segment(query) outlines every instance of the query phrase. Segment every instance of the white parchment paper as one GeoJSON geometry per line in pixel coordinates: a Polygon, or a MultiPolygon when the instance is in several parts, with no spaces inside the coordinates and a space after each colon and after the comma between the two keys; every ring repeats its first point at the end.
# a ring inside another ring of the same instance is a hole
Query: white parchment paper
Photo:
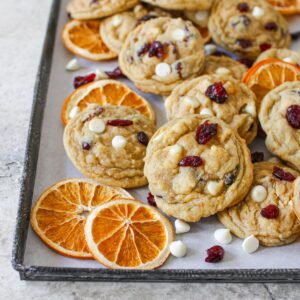
{"type": "MultiPolygon", "coordinates": [[[[66,63],[73,57],[63,46],[60,39],[60,34],[63,26],[68,20],[64,9],[67,1],[62,1],[55,47],[49,88],[42,129],[42,135],[33,200],[33,204],[42,191],[54,183],[65,178],[82,177],[68,159],[64,151],[62,140],[63,132],[63,127],[60,119],[61,107],[64,100],[73,90],[73,77],[82,74],[86,74],[98,68],[102,70],[112,70],[117,65],[117,61],[92,63],[82,59],[78,59],[82,69],[74,73],[70,73],[65,70],[66,63]]],[[[206,249],[216,244],[213,234],[216,229],[223,227],[214,216],[191,225],[191,231],[183,235],[177,235],[175,239],[180,239],[188,246],[188,253],[186,257],[179,259],[170,257],[164,265],[163,269],[231,269],[300,268],[300,240],[291,245],[273,248],[260,247],[259,251],[251,255],[244,253],[241,248],[242,240],[235,237],[232,244],[224,246],[226,253],[223,262],[216,264],[210,264],[203,262],[206,255],[206,249]]],[[[48,249],[29,227],[25,258],[25,265],[33,265],[59,267],[94,268],[104,268],[95,261],[85,261],[63,257],[48,249]]],[[[167,122],[162,98],[148,94],[138,92],[150,101],[157,115],[158,127],[167,122]]],[[[147,187],[130,191],[136,198],[145,201],[148,191],[147,187]]],[[[263,140],[256,140],[251,148],[257,151],[264,151],[266,158],[270,157],[265,148],[263,140]]],[[[300,31],[300,17],[290,19],[291,32],[300,31]]],[[[300,51],[300,41],[293,43],[293,49],[300,51]]],[[[124,80],[128,85],[134,88],[131,82],[124,80]]]]}

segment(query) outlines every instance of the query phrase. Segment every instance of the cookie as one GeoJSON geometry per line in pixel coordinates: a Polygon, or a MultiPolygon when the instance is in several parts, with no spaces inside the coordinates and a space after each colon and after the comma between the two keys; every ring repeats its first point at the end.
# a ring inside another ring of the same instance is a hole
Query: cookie
{"type": "Polygon", "coordinates": [[[191,1],[187,0],[143,0],[143,2],[145,2],[155,6],[158,6],[165,9],[176,10],[206,10],[210,9],[213,3],[213,0],[195,0],[191,1]]]}
{"type": "Polygon", "coordinates": [[[143,23],[130,33],[122,47],[119,57],[119,64],[124,74],[142,91],[162,95],[169,95],[175,86],[187,79],[195,77],[200,72],[203,67],[204,61],[204,47],[203,40],[198,30],[189,21],[185,21],[179,18],[175,19],[164,17],[160,17],[143,23]]]}
{"type": "Polygon", "coordinates": [[[239,0],[222,0],[215,1],[209,21],[209,29],[215,42],[226,49],[238,55],[252,59],[254,59],[264,51],[273,48],[281,48],[288,47],[291,42],[291,37],[288,28],[288,24],[282,15],[273,8],[270,4],[263,0],[251,0],[246,2],[239,0]]]}
{"type": "Polygon", "coordinates": [[[287,162],[300,171],[300,84],[299,80],[294,82],[287,82],[279,86],[267,94],[262,101],[259,114],[259,120],[263,129],[266,134],[266,145],[270,152],[276,155],[283,160],[287,162]]]}
{"type": "Polygon", "coordinates": [[[227,75],[205,75],[185,82],[176,87],[171,94],[165,101],[165,106],[167,111],[167,115],[169,120],[191,114],[209,115],[219,118],[237,130],[241,137],[245,139],[250,144],[256,136],[257,132],[256,98],[253,92],[247,86],[227,75]]]}
{"type": "Polygon", "coordinates": [[[65,129],[63,141],[66,152],[69,158],[75,166],[78,169],[86,176],[106,185],[128,188],[140,187],[148,183],[143,173],[144,161],[143,161],[146,151],[146,147],[148,142],[155,130],[153,123],[147,118],[134,109],[123,106],[103,106],[91,105],[91,106],[69,121],[65,129]]]}
{"type": "Polygon", "coordinates": [[[292,205],[293,193],[293,182],[277,178],[283,171],[294,177],[300,175],[295,171],[282,165],[270,162],[261,162],[254,165],[254,178],[252,186],[244,201],[233,207],[229,208],[218,214],[219,220],[233,233],[240,238],[245,238],[253,234],[260,242],[263,246],[278,246],[288,244],[294,242],[300,235],[300,222],[293,211],[292,205]]]}
{"type": "Polygon", "coordinates": [[[141,5],[137,5],[132,11],[123,12],[107,18],[101,23],[100,34],[102,38],[105,43],[110,49],[116,53],[120,53],[122,47],[129,33],[134,30],[136,26],[140,23],[159,16],[169,16],[168,13],[158,9],[148,10],[141,5]]]}
{"type": "Polygon", "coordinates": [[[248,68],[243,64],[237,61],[225,56],[218,56],[210,55],[205,58],[205,62],[204,67],[202,74],[215,75],[223,75],[227,76],[227,75],[231,76],[237,80],[242,81],[243,77],[244,77],[248,70],[248,68]]]}
{"type": "Polygon", "coordinates": [[[284,48],[285,49],[270,49],[266,51],[259,55],[255,62],[256,63],[263,60],[270,58],[273,58],[285,61],[286,62],[299,65],[300,67],[300,54],[299,52],[284,48]]]}
{"type": "Polygon", "coordinates": [[[148,146],[145,161],[145,175],[149,182],[149,189],[154,196],[158,207],[166,214],[188,222],[197,222],[203,217],[207,217],[223,210],[227,207],[239,203],[248,192],[252,183],[253,169],[250,153],[245,141],[239,137],[236,131],[219,119],[214,117],[195,115],[188,116],[170,121],[155,133],[148,146]]]}
{"type": "Polygon", "coordinates": [[[100,18],[112,15],[116,13],[124,11],[129,9],[135,6],[140,1],[136,0],[70,0],[67,6],[67,12],[72,18],[80,20],[84,20],[100,18]]]}

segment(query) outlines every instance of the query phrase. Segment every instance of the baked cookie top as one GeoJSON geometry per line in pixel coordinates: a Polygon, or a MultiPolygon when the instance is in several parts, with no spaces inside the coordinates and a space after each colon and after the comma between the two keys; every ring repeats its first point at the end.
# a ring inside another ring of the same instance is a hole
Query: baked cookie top
{"type": "Polygon", "coordinates": [[[245,139],[250,144],[256,136],[257,130],[256,98],[253,92],[247,86],[227,75],[223,76],[219,75],[203,75],[203,76],[187,81],[177,86],[166,100],[165,105],[167,112],[168,119],[172,119],[181,117],[190,114],[210,115],[219,118],[237,130],[241,137],[245,139]]]}
{"type": "Polygon", "coordinates": [[[71,0],[67,6],[67,11],[71,16],[72,18],[82,20],[101,18],[107,16],[113,15],[113,14],[127,10],[135,6],[140,1],[136,0],[71,0]]]}
{"type": "Polygon", "coordinates": [[[251,0],[247,1],[237,0],[220,0],[215,2],[209,22],[209,29],[215,42],[230,51],[242,56],[254,59],[262,52],[270,48],[282,48],[287,47],[291,44],[291,39],[288,28],[288,24],[282,15],[278,12],[265,0],[251,0]]]}
{"type": "Polygon", "coordinates": [[[202,10],[204,11],[198,10],[196,11],[184,11],[184,16],[195,24],[196,24],[202,27],[208,27],[208,23],[210,12],[207,10],[202,10]]]}
{"type": "Polygon", "coordinates": [[[259,118],[261,125],[267,136],[266,139],[266,145],[269,151],[280,157],[283,160],[287,161],[297,169],[300,170],[300,84],[299,80],[294,82],[287,82],[274,89],[265,96],[260,107],[259,118]]]}
{"type": "Polygon", "coordinates": [[[64,145],[67,155],[76,167],[86,176],[96,180],[103,184],[127,188],[139,187],[145,185],[147,181],[143,174],[144,158],[148,141],[151,137],[155,130],[153,123],[140,113],[134,109],[123,106],[112,106],[108,105],[104,106],[91,105],[91,106],[71,120],[66,127],[64,133],[64,145]]]}
{"type": "Polygon", "coordinates": [[[242,81],[245,74],[247,73],[248,69],[245,65],[237,61],[225,56],[218,56],[210,55],[205,58],[205,62],[204,67],[202,74],[215,75],[227,76],[231,76],[236,79],[240,81],[242,81]]]}
{"type": "Polygon", "coordinates": [[[214,0],[163,0],[143,0],[143,2],[144,2],[167,9],[174,10],[206,10],[210,9],[212,5],[214,0]]]}
{"type": "Polygon", "coordinates": [[[157,94],[166,95],[170,93],[174,87],[186,79],[194,77],[201,71],[204,63],[204,47],[203,40],[198,30],[194,27],[190,21],[185,21],[180,18],[176,19],[162,17],[153,19],[141,24],[133,31],[128,36],[119,56],[119,64],[124,74],[142,91],[157,94]]]}
{"type": "Polygon", "coordinates": [[[255,63],[269,58],[273,58],[285,61],[289,63],[296,64],[300,66],[300,53],[296,51],[291,50],[286,48],[282,49],[270,49],[260,54],[256,60],[255,63]]]}
{"type": "Polygon", "coordinates": [[[277,163],[270,162],[254,163],[254,178],[251,190],[246,197],[244,201],[233,207],[229,208],[218,214],[219,220],[238,237],[243,238],[253,235],[259,240],[262,245],[269,246],[277,246],[287,244],[292,242],[300,236],[300,222],[293,211],[292,205],[293,193],[293,177],[299,176],[298,172],[277,163]]]}
{"type": "Polygon", "coordinates": [[[219,119],[214,117],[195,115],[188,116],[170,121],[156,132],[148,145],[144,171],[149,183],[149,189],[155,197],[158,207],[167,214],[189,222],[197,222],[203,217],[208,217],[242,200],[247,193],[252,183],[253,170],[250,153],[244,140],[239,137],[236,131],[219,119]]]}
{"type": "Polygon", "coordinates": [[[116,53],[119,53],[128,35],[138,24],[153,18],[160,16],[169,16],[168,13],[159,9],[154,9],[148,10],[141,5],[138,5],[131,11],[122,12],[113,16],[107,18],[101,23],[100,30],[100,34],[104,42],[110,49],[116,53]]]}

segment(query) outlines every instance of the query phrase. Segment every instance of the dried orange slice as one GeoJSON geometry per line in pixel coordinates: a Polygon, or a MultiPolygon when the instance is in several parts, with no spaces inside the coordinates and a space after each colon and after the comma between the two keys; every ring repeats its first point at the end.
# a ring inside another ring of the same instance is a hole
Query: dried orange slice
{"type": "Polygon", "coordinates": [[[294,182],[294,188],[293,207],[294,211],[296,214],[299,220],[300,220],[300,177],[298,177],[294,182]]]}
{"type": "Polygon", "coordinates": [[[60,254],[65,256],[84,259],[91,259],[93,258],[89,251],[85,240],[84,231],[84,227],[86,220],[86,215],[92,211],[94,207],[115,199],[126,198],[132,198],[131,195],[121,188],[114,188],[101,185],[90,180],[80,179],[69,179],[58,182],[42,193],[32,210],[31,217],[31,224],[33,229],[46,245],[60,254]]]}
{"type": "Polygon", "coordinates": [[[93,103],[101,105],[111,104],[112,105],[119,105],[128,106],[134,108],[140,112],[154,122],[155,122],[155,115],[153,110],[149,102],[122,83],[114,80],[99,80],[85,85],[77,89],[65,100],[62,108],[61,117],[63,124],[66,125],[70,119],[70,115],[71,111],[75,108],[79,108],[78,112],[79,111],[83,111],[88,105],[93,103]]]}
{"type": "Polygon", "coordinates": [[[298,66],[276,59],[271,58],[259,62],[249,69],[244,78],[243,82],[250,87],[257,97],[258,103],[260,103],[265,95],[271,90],[285,82],[300,80],[300,69],[298,66]]]}
{"type": "Polygon", "coordinates": [[[288,15],[296,14],[300,13],[300,0],[268,0],[274,7],[275,9],[279,11],[283,14],[288,15]]]}
{"type": "Polygon", "coordinates": [[[72,20],[65,25],[62,31],[62,39],[63,43],[68,50],[74,54],[93,61],[98,61],[111,59],[117,57],[117,54],[111,51],[105,44],[101,38],[99,32],[101,21],[97,20],[87,21],[72,20]]]}
{"type": "Polygon", "coordinates": [[[85,235],[88,246],[95,259],[104,265],[112,269],[153,269],[162,265],[168,257],[170,252],[168,247],[174,238],[173,228],[169,220],[166,218],[154,208],[139,201],[133,200],[115,200],[100,206],[94,209],[87,219],[85,227],[85,235]]]}

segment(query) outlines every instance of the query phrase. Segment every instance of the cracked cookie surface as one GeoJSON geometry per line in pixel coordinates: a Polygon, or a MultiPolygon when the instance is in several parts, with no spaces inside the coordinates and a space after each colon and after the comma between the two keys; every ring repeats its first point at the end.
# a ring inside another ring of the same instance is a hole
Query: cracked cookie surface
{"type": "Polygon", "coordinates": [[[169,122],[158,130],[149,143],[145,160],[145,175],[149,182],[149,189],[155,197],[158,207],[168,215],[190,222],[197,222],[203,217],[208,217],[242,200],[247,193],[252,183],[253,169],[250,154],[246,144],[233,129],[217,118],[197,115],[190,115],[169,122]]]}
{"type": "Polygon", "coordinates": [[[256,63],[265,59],[272,58],[278,59],[281,60],[286,60],[286,61],[294,64],[298,64],[300,67],[300,54],[299,52],[284,48],[285,49],[270,49],[266,51],[259,55],[255,62],[256,63]]]}
{"type": "Polygon", "coordinates": [[[213,0],[162,0],[143,0],[143,2],[144,2],[167,9],[176,10],[207,10],[211,8],[213,1],[213,0]]]}
{"type": "Polygon", "coordinates": [[[277,163],[267,162],[263,162],[254,164],[254,179],[251,191],[246,197],[244,201],[233,207],[229,208],[218,214],[219,220],[232,232],[240,238],[245,238],[253,234],[259,240],[262,245],[269,246],[278,246],[291,243],[297,239],[300,235],[300,222],[293,211],[291,203],[293,196],[293,182],[278,179],[273,174],[274,167],[278,167],[285,171],[294,175],[295,177],[299,175],[298,172],[277,163]],[[262,210],[271,205],[277,207],[276,214],[268,218],[264,217],[262,210]],[[258,186],[265,191],[265,197],[258,199],[252,190],[258,186]]]}
{"type": "Polygon", "coordinates": [[[76,167],[86,176],[104,184],[126,188],[138,187],[147,184],[143,171],[147,140],[150,139],[155,130],[153,123],[140,113],[134,109],[122,106],[112,106],[108,105],[103,107],[94,104],[69,122],[64,131],[64,145],[67,155],[76,167]],[[143,132],[143,134],[138,133],[143,132]]]}

